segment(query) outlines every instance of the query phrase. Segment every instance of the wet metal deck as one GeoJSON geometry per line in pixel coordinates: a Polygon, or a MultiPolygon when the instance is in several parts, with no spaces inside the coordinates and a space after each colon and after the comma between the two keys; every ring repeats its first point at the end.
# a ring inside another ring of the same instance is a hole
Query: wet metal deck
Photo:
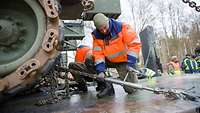
{"type": "MultiPolygon", "coordinates": [[[[33,96],[21,97],[10,101],[1,106],[0,113],[180,113],[178,112],[187,113],[200,113],[200,102],[194,102],[182,100],[168,100],[162,95],[156,95],[148,91],[139,91],[134,95],[127,95],[124,91],[122,87],[118,85],[114,86],[116,93],[114,97],[108,97],[101,99],[96,99],[96,92],[94,87],[89,87],[89,91],[87,94],[75,95],[71,95],[70,99],[66,99],[56,104],[46,105],[39,107],[34,105],[36,99],[34,99],[39,95],[37,94],[33,96]]],[[[186,76],[170,77],[166,77],[156,78],[150,81],[144,80],[140,81],[140,83],[153,87],[159,86],[159,87],[188,89],[194,86],[193,93],[200,96],[200,75],[188,75],[186,76]]]]}

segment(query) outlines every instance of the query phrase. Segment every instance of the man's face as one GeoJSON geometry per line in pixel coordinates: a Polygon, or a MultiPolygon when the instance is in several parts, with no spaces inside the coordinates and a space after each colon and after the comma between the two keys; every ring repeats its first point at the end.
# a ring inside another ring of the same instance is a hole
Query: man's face
{"type": "Polygon", "coordinates": [[[105,25],[102,26],[98,29],[101,33],[106,34],[110,33],[109,32],[109,29],[108,31],[109,27],[105,25]]]}

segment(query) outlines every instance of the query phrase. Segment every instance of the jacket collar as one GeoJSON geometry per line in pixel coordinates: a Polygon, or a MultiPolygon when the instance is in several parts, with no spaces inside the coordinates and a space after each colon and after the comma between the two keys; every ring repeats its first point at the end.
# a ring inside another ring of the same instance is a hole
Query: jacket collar
{"type": "Polygon", "coordinates": [[[122,23],[117,21],[113,19],[109,19],[109,34],[107,35],[103,34],[96,29],[91,33],[98,39],[103,39],[101,40],[105,39],[109,39],[113,37],[117,37],[118,33],[121,32],[122,28],[122,23]]]}

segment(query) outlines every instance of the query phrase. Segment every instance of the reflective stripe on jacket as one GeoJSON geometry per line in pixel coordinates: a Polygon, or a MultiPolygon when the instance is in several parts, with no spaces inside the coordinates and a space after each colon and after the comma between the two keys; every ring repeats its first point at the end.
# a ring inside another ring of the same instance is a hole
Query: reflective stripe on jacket
{"type": "Polygon", "coordinates": [[[192,66],[192,62],[190,58],[185,58],[183,62],[184,67],[184,71],[187,73],[193,73],[193,71],[191,70],[193,70],[192,66]]]}
{"type": "Polygon", "coordinates": [[[195,59],[190,60],[192,61],[192,69],[194,73],[197,73],[198,71],[198,65],[195,59]]]}
{"type": "Polygon", "coordinates": [[[100,32],[96,30],[92,33],[93,35],[94,40],[93,43],[93,54],[95,59],[95,63],[97,71],[98,72],[104,71],[106,70],[102,68],[105,67],[105,59],[111,62],[117,62],[115,63],[122,62],[130,62],[135,63],[135,61],[134,61],[138,56],[141,46],[141,44],[139,40],[136,35],[136,32],[133,31],[130,27],[130,26],[123,23],[118,22],[112,19],[110,19],[109,24],[109,30],[110,34],[108,35],[101,34],[100,32]],[[100,69],[102,70],[97,70],[100,69]]]}
{"type": "Polygon", "coordinates": [[[200,73],[200,57],[199,55],[196,59],[196,61],[198,66],[198,70],[200,73]]]}

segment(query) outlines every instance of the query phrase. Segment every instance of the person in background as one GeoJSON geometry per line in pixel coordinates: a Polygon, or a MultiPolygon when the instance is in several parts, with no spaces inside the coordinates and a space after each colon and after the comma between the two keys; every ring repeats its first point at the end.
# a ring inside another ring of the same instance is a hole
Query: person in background
{"type": "Polygon", "coordinates": [[[186,55],[181,64],[181,69],[187,74],[192,74],[193,72],[192,63],[191,59],[191,55],[190,54],[186,54],[186,55]]]}
{"type": "Polygon", "coordinates": [[[191,61],[192,63],[192,67],[193,73],[198,73],[199,69],[198,71],[198,65],[196,60],[194,59],[196,59],[196,55],[192,55],[191,61]]]}
{"type": "Polygon", "coordinates": [[[175,75],[181,75],[180,66],[178,59],[178,57],[176,56],[172,56],[170,61],[167,66],[168,67],[168,71],[167,71],[170,76],[175,75]]]}
{"type": "MultiPolygon", "coordinates": [[[[100,91],[97,95],[98,99],[108,95],[110,96],[114,95],[114,89],[111,83],[106,82],[104,79],[106,76],[105,72],[108,67],[116,68],[120,77],[120,79],[124,79],[126,75],[128,75],[126,81],[134,83],[138,83],[138,79],[136,74],[131,72],[132,69],[136,67],[137,60],[139,55],[139,52],[141,48],[141,44],[137,36],[135,31],[128,25],[125,23],[119,22],[113,19],[107,17],[103,14],[101,13],[97,13],[93,18],[94,24],[96,28],[92,33],[93,39],[93,52],[95,64],[95,68],[98,75],[98,79],[104,84],[104,90],[100,91]]],[[[124,86],[124,90],[129,94],[133,94],[136,90],[130,87],[128,87],[124,86]]]]}
{"type": "Polygon", "coordinates": [[[198,73],[200,73],[200,46],[197,46],[195,50],[196,59],[195,57],[195,59],[197,63],[198,67],[198,73]]]}

